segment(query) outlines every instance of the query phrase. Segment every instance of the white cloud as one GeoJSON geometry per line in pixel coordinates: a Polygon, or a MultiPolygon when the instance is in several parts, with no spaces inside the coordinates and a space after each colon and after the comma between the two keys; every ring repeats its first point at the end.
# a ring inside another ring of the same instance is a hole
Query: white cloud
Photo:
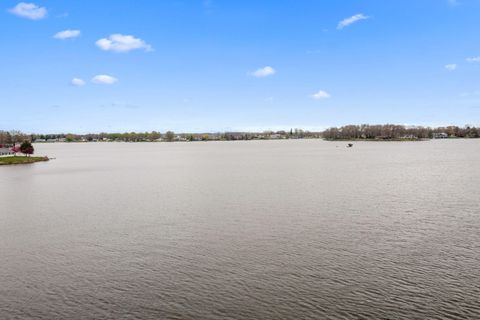
{"type": "Polygon", "coordinates": [[[273,67],[267,66],[262,68],[261,68],[251,73],[251,75],[255,76],[256,77],[265,77],[273,75],[277,72],[276,71],[273,67]]]}
{"type": "Polygon", "coordinates": [[[87,83],[82,79],[78,78],[73,78],[71,81],[71,85],[79,87],[82,86],[83,86],[87,83]]]}
{"type": "Polygon", "coordinates": [[[107,38],[103,38],[96,41],[96,45],[101,49],[106,51],[123,52],[127,52],[132,50],[141,49],[148,51],[153,51],[152,47],[143,40],[135,37],[131,35],[113,34],[107,38]]]}
{"type": "Polygon", "coordinates": [[[39,6],[33,3],[31,3],[19,2],[15,7],[10,9],[9,12],[18,16],[21,17],[27,18],[33,20],[37,20],[45,18],[47,15],[47,9],[43,7],[39,7],[39,6]]]}
{"type": "Polygon", "coordinates": [[[332,96],[329,93],[323,90],[321,90],[316,93],[310,96],[314,99],[317,100],[321,100],[330,98],[332,96]]]}
{"type": "Polygon", "coordinates": [[[353,24],[362,20],[365,20],[371,18],[362,14],[357,14],[353,16],[345,19],[339,22],[337,28],[338,29],[340,30],[353,24]]]}
{"type": "Polygon", "coordinates": [[[108,75],[98,75],[92,78],[92,82],[98,84],[107,84],[109,85],[118,82],[118,79],[112,76],[108,75]]]}
{"type": "Polygon", "coordinates": [[[478,57],[471,57],[466,59],[466,61],[471,63],[480,62],[480,56],[476,56],[478,57]]]}
{"type": "Polygon", "coordinates": [[[451,6],[456,6],[460,4],[458,0],[447,0],[448,4],[451,6]]]}
{"type": "Polygon", "coordinates": [[[65,40],[63,39],[75,38],[79,36],[80,36],[81,33],[80,30],[65,30],[55,34],[54,37],[56,39],[65,40]]]}
{"type": "Polygon", "coordinates": [[[446,66],[445,64],[445,69],[449,70],[450,71],[455,71],[457,69],[457,65],[455,64],[447,64],[446,66]]]}

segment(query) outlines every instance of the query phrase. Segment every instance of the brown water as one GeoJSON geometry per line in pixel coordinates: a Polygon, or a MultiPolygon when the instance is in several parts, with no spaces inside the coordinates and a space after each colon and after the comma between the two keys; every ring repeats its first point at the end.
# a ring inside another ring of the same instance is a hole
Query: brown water
{"type": "Polygon", "coordinates": [[[20,166],[0,167],[0,319],[480,319],[480,140],[430,141],[426,142],[356,143],[350,150],[343,143],[304,140],[194,143],[138,143],[36,144],[37,152],[57,159],[49,162],[20,166]]]}

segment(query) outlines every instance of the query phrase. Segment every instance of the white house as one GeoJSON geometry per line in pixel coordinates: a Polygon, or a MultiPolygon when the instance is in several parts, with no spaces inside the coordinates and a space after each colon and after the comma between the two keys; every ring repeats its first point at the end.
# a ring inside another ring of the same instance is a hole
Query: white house
{"type": "Polygon", "coordinates": [[[443,132],[441,133],[433,133],[433,138],[436,139],[445,139],[449,137],[447,133],[443,132]]]}
{"type": "Polygon", "coordinates": [[[15,153],[8,148],[0,148],[0,157],[11,156],[15,155],[13,154],[15,153]]]}

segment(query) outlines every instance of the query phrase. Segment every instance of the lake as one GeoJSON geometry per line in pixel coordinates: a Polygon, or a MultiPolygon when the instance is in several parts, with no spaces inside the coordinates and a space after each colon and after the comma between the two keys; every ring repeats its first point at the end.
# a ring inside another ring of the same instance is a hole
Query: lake
{"type": "Polygon", "coordinates": [[[56,158],[48,162],[29,165],[0,167],[0,319],[480,319],[480,139],[412,142],[355,142],[353,148],[346,148],[346,143],[312,140],[170,143],[108,143],[36,144],[37,154],[56,158]]]}

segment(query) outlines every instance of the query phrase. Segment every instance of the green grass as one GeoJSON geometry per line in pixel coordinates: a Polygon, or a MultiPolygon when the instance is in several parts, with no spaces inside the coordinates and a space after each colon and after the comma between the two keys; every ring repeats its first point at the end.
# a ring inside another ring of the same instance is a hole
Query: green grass
{"type": "Polygon", "coordinates": [[[12,156],[10,157],[0,157],[0,165],[7,165],[24,164],[28,164],[41,161],[49,161],[48,157],[34,157],[16,156],[12,156]]]}

